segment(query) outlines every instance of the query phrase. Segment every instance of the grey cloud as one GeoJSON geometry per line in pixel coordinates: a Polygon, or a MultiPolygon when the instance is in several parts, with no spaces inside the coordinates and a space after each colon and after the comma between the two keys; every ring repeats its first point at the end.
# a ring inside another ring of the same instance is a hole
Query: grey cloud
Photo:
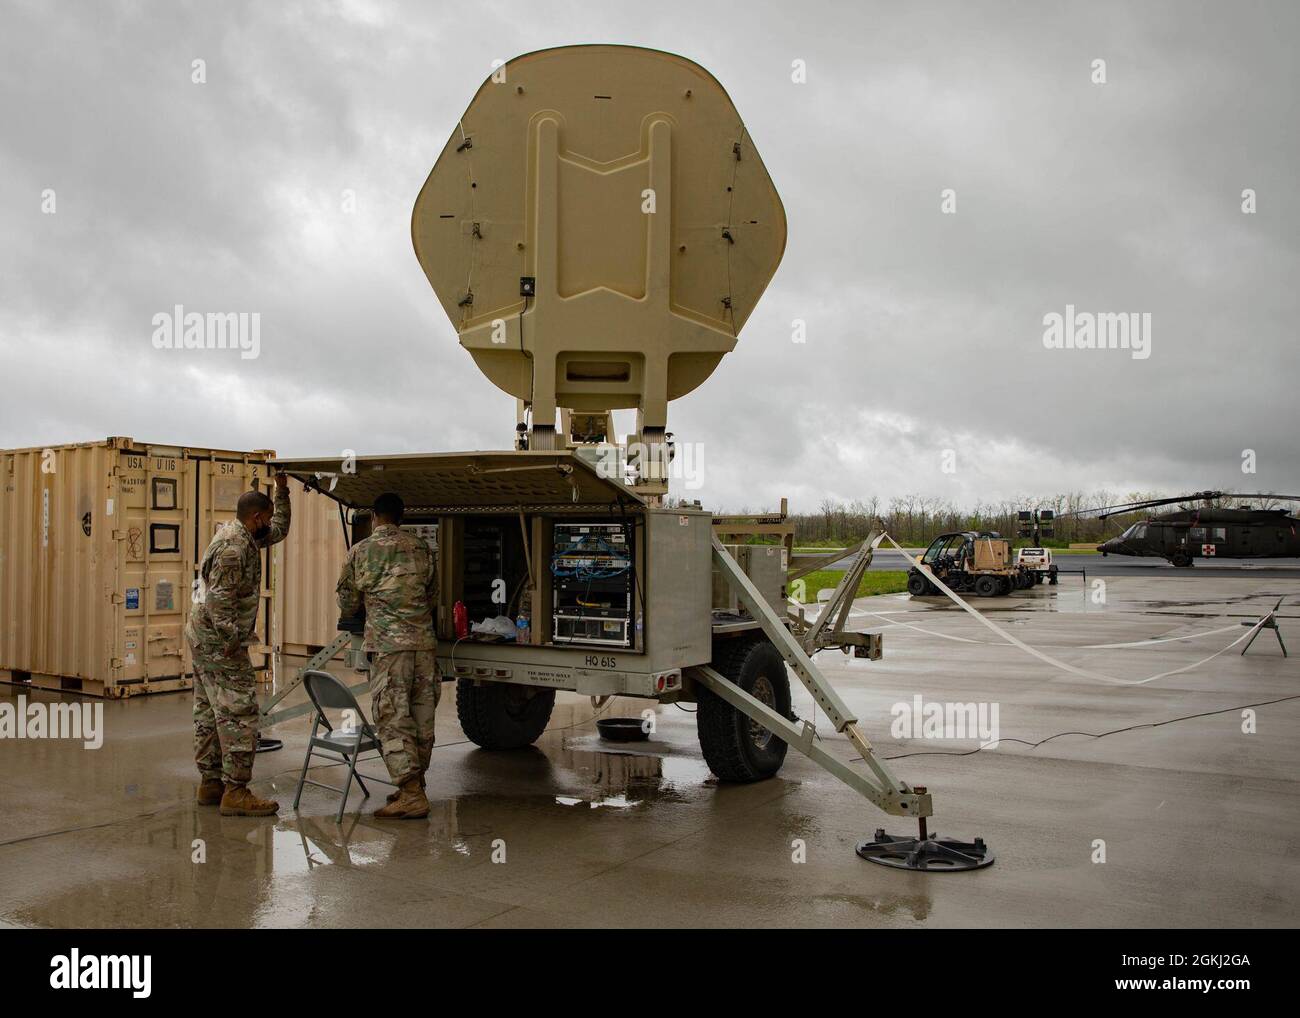
{"type": "Polygon", "coordinates": [[[0,359],[7,377],[0,445],[28,445],[113,434],[307,454],[507,446],[514,403],[481,378],[457,342],[409,248],[409,212],[419,185],[492,60],[548,46],[603,39],[680,51],[713,71],[733,95],[784,199],[791,229],[786,259],[732,355],[700,390],[672,406],[671,430],[706,447],[706,503],[756,508],[789,493],[806,509],[826,494],[845,499],[917,492],[964,502],[1080,488],[1300,487],[1295,427],[1297,236],[1294,43],[1300,18],[1291,4],[795,4],[688,3],[653,19],[642,4],[489,5],[370,4],[355,0],[330,5],[9,3],[0,48],[0,359]],[[260,310],[264,354],[247,363],[213,352],[169,358],[149,346],[150,316],[179,302],[192,310],[260,310]],[[1042,349],[1042,316],[1072,303],[1088,311],[1151,311],[1154,356],[1042,349]],[[1261,474],[1245,479],[1237,468],[1242,448],[1257,449],[1261,474]],[[1259,214],[1240,214],[1241,188],[1258,189],[1259,214]],[[1108,85],[1087,81],[1092,58],[1108,60],[1108,85]],[[958,215],[939,214],[940,189],[957,190],[958,215]],[[39,214],[44,187],[58,189],[58,215],[39,214]],[[958,450],[956,475],[936,470],[943,448],[958,450]],[[208,84],[189,83],[193,58],[207,60],[208,84]],[[808,61],[808,84],[790,83],[792,59],[808,61]],[[808,322],[808,343],[790,342],[793,318],[808,322]],[[343,189],[357,192],[357,214],[340,213],[343,189]]]}

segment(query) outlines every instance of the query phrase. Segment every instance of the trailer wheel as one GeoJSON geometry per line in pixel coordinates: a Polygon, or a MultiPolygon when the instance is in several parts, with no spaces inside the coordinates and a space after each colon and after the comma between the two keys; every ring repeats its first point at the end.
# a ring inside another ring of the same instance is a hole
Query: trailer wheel
{"type": "Polygon", "coordinates": [[[928,593],[931,585],[925,576],[918,572],[914,572],[909,575],[907,582],[907,588],[909,593],[913,596],[922,596],[928,593]]]}
{"type": "Polygon", "coordinates": [[[975,580],[974,589],[977,594],[982,597],[991,597],[998,593],[999,584],[997,578],[991,575],[981,575],[975,580]]]}
{"type": "Polygon", "coordinates": [[[494,750],[518,749],[532,744],[540,737],[550,719],[555,699],[555,690],[512,683],[485,682],[476,684],[473,679],[459,678],[457,682],[457,716],[463,731],[470,740],[483,749],[494,750]]]}
{"type": "MultiPolygon", "coordinates": [[[[754,782],[774,775],[782,766],[788,747],[782,739],[738,710],[702,685],[697,694],[697,725],[700,744],[706,764],[720,780],[735,782],[754,782]]],[[[728,679],[787,718],[791,718],[791,698],[788,674],[784,658],[766,638],[754,640],[739,639],[715,644],[715,659],[711,666],[728,679]]]]}

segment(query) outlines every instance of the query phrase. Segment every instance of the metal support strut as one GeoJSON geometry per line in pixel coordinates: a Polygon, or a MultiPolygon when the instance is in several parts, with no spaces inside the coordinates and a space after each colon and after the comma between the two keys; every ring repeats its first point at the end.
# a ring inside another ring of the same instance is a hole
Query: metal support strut
{"type": "Polygon", "coordinates": [[[1246,643],[1241,652],[1242,657],[1262,630],[1267,629],[1273,630],[1281,648],[1284,658],[1288,656],[1277,621],[1276,613],[1279,611],[1285,596],[1279,598],[1273,609],[1269,611],[1259,623],[1242,622],[1243,626],[1259,626],[1246,643]]]}
{"type": "MultiPolygon", "coordinates": [[[[846,735],[871,773],[861,773],[831,754],[815,741],[815,729],[806,720],[799,726],[725,678],[710,666],[691,668],[690,676],[748,717],[764,726],[880,809],[892,815],[918,817],[920,828],[920,839],[889,839],[890,843],[906,840],[946,844],[926,835],[925,818],[933,815],[931,796],[923,786],[912,787],[892,774],[860,729],[857,718],[813,662],[808,651],[815,653],[824,637],[825,623],[833,613],[836,617],[835,630],[841,630],[861,576],[870,562],[872,545],[869,537],[855,563],[844,577],[818,623],[804,633],[804,642],[798,640],[715,535],[712,540],[713,558],[741,602],[820,707],[824,710],[836,731],[846,735]]],[[[932,852],[912,852],[911,861],[890,861],[884,864],[922,870],[940,867],[927,865],[932,852]]],[[[952,869],[977,867],[951,864],[943,868],[952,869]]],[[[877,841],[888,836],[877,830],[877,841]]],[[[979,866],[992,862],[991,854],[979,866]]]]}
{"type": "MultiPolygon", "coordinates": [[[[342,630],[332,642],[313,655],[286,686],[270,698],[260,709],[260,726],[269,727],[291,718],[309,713],[313,708],[310,702],[272,712],[273,708],[302,684],[306,672],[325,668],[326,664],[351,641],[353,634],[342,630]]],[[[364,691],[368,688],[368,681],[348,687],[354,694],[364,691]]]]}
{"type": "Polygon", "coordinates": [[[817,668],[804,649],[715,535],[712,554],[738,598],[828,717],[837,732],[844,733],[861,755],[872,776],[860,774],[814,745],[814,728],[805,721],[801,729],[709,668],[696,669],[706,687],[822,766],[885,812],[901,816],[928,816],[932,814],[930,795],[915,791],[891,773],[859,729],[856,717],[817,668]]]}

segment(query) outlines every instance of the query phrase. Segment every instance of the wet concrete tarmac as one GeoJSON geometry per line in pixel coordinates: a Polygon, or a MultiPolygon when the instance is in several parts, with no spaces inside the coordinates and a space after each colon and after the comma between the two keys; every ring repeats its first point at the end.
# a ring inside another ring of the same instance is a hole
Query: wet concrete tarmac
{"type": "MultiPolygon", "coordinates": [[[[1294,926],[1300,916],[1300,657],[1283,660],[1273,633],[1263,631],[1245,658],[1237,645],[1193,670],[1140,685],[1133,681],[1200,661],[1239,637],[1238,626],[1286,594],[1281,631],[1292,649],[1300,648],[1300,581],[1123,578],[1108,581],[1106,605],[1092,605],[1081,590],[1042,588],[979,605],[1008,632],[1064,661],[1128,681],[1108,684],[1065,673],[1003,644],[976,620],[938,600],[892,595],[858,601],[854,627],[884,629],[885,658],[871,663],[825,652],[818,661],[901,777],[931,789],[940,835],[983,836],[999,857],[993,867],[973,873],[923,874],[886,870],[856,858],[852,847],[877,827],[910,835],[912,823],[886,817],[793,750],[777,778],[748,786],[719,785],[703,764],[691,715],[679,706],[660,706],[651,742],[617,747],[597,738],[589,700],[562,693],[547,735],[533,749],[494,755],[468,744],[455,721],[454,686],[445,684],[428,792],[434,809],[425,821],[383,822],[370,817],[387,788],[373,785],[370,801],[354,790],[342,825],[335,825],[333,793],[308,788],[298,814],[289,808],[309,726],[302,717],[276,727],[284,749],[257,757],[255,788],[283,804],[279,818],[226,818],[193,802],[189,696],[167,695],[105,704],[106,738],[98,751],[60,740],[0,740],[0,923],[57,927],[258,926],[1173,926],[1294,926]],[[891,736],[891,710],[919,695],[926,701],[997,704],[1000,745],[967,755],[979,740],[891,736]],[[1202,638],[1137,647],[1082,649],[1090,645],[1162,639],[1219,630],[1202,638]],[[1064,734],[1033,749],[1026,745],[1065,732],[1100,733],[1152,724],[1100,738],[1064,734]],[[1254,704],[1254,733],[1243,732],[1245,704],[1254,704]]],[[[796,683],[795,711],[817,721],[824,747],[848,761],[854,754],[796,683]]],[[[646,702],[616,699],[602,716],[637,715],[646,702]]],[[[317,768],[318,780],[338,781],[340,768],[317,768]]],[[[19,690],[0,686],[0,703],[14,703],[19,690]]]]}

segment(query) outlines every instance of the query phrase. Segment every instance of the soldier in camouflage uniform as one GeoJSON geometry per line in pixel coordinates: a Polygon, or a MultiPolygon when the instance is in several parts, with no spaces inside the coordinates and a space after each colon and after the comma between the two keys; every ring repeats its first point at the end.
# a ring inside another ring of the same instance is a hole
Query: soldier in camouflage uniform
{"type": "Polygon", "coordinates": [[[364,647],[370,655],[369,687],[380,751],[397,791],[390,795],[388,805],[375,812],[378,818],[422,818],[430,812],[424,784],[434,742],[434,721],[441,685],[435,660],[436,638],[433,628],[433,606],[436,599],[435,558],[427,542],[399,528],[405,508],[399,495],[388,493],[376,499],[373,510],[375,526],[371,536],[351,547],[336,587],[341,615],[351,616],[364,606],[366,613],[364,647]]]}
{"type": "Polygon", "coordinates": [[[256,698],[256,683],[247,648],[253,641],[261,589],[261,550],[284,539],[290,527],[290,504],[286,476],[278,474],[274,504],[262,491],[246,491],[237,502],[237,519],[221,526],[203,556],[186,631],[195,671],[194,698],[195,760],[203,780],[195,797],[201,805],[219,804],[222,816],[264,816],[277,812],[279,803],[257,797],[248,789],[258,737],[259,710],[256,698]]]}

